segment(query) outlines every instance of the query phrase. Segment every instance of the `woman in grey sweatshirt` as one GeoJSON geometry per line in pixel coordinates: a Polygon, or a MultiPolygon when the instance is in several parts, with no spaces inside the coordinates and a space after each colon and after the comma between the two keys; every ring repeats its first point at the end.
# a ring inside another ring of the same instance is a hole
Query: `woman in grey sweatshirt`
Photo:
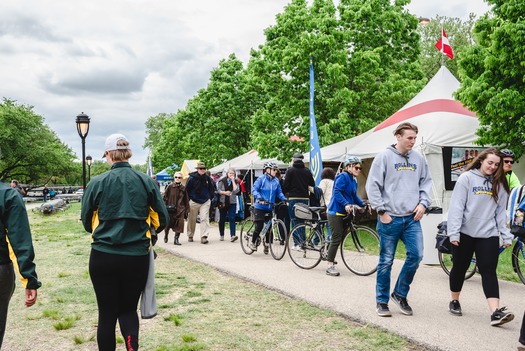
{"type": "Polygon", "coordinates": [[[451,314],[458,316],[462,315],[459,299],[463,284],[465,274],[475,253],[477,266],[481,275],[483,290],[486,297],[491,314],[491,325],[495,326],[504,324],[512,320],[514,315],[499,306],[499,288],[496,271],[498,261],[500,242],[500,233],[503,240],[503,246],[511,246],[513,237],[506,225],[506,205],[509,192],[509,187],[503,169],[502,156],[497,148],[489,148],[480,153],[467,167],[457,180],[452,196],[448,216],[448,235],[452,245],[453,265],[450,275],[451,301],[449,305],[449,310],[451,314]]]}

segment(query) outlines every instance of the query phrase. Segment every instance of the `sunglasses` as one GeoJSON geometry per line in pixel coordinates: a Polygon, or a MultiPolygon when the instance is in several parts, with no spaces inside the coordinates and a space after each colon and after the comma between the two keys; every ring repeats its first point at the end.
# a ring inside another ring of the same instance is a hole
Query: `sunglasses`
{"type": "Polygon", "coordinates": [[[514,161],[512,160],[504,160],[504,163],[510,164],[514,164],[514,161]]]}
{"type": "Polygon", "coordinates": [[[206,170],[206,168],[196,168],[199,170],[206,170]]]}
{"type": "Polygon", "coordinates": [[[182,177],[178,176],[173,177],[176,179],[182,179],[182,177]]]}
{"type": "Polygon", "coordinates": [[[362,170],[362,167],[358,166],[355,166],[354,169],[358,170],[362,170]]]}

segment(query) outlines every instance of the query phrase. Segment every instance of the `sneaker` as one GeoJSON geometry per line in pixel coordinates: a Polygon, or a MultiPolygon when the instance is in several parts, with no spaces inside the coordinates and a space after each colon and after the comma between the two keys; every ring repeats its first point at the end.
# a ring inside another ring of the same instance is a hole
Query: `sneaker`
{"type": "Polygon", "coordinates": [[[188,237],[188,242],[193,242],[193,240],[194,242],[193,237],[188,237]]]}
{"type": "Polygon", "coordinates": [[[503,308],[496,309],[491,316],[491,326],[497,326],[502,325],[511,321],[514,319],[514,314],[510,312],[506,312],[506,307],[501,307],[503,308]]]}
{"type": "Polygon", "coordinates": [[[220,236],[220,241],[224,241],[224,236],[220,236]]]}
{"type": "Polygon", "coordinates": [[[254,242],[249,241],[247,246],[253,251],[257,251],[257,247],[254,242]]]}
{"type": "Polygon", "coordinates": [[[462,311],[461,306],[458,300],[451,300],[449,304],[449,312],[453,315],[458,316],[462,316],[462,311]]]}
{"type": "Polygon", "coordinates": [[[330,265],[326,271],[326,274],[332,276],[339,276],[340,274],[335,266],[336,265],[330,265]]]}
{"type": "Polygon", "coordinates": [[[208,240],[206,236],[203,236],[201,239],[201,243],[203,244],[207,244],[208,242],[208,240]]]}
{"type": "Polygon", "coordinates": [[[234,235],[236,236],[232,236],[230,241],[232,242],[236,242],[234,241],[238,240],[238,236],[234,235]]]}
{"type": "Polygon", "coordinates": [[[300,245],[294,245],[292,248],[293,251],[304,251],[301,247],[300,245]]]}
{"type": "Polygon", "coordinates": [[[390,311],[387,303],[377,303],[376,311],[379,317],[391,317],[392,315],[390,311]]]}
{"type": "Polygon", "coordinates": [[[394,293],[391,294],[391,299],[397,304],[402,314],[409,316],[411,316],[413,313],[412,309],[409,305],[406,298],[400,296],[394,293]]]}
{"type": "Polygon", "coordinates": [[[266,256],[269,252],[269,248],[268,245],[265,244],[264,247],[263,251],[266,256]]]}

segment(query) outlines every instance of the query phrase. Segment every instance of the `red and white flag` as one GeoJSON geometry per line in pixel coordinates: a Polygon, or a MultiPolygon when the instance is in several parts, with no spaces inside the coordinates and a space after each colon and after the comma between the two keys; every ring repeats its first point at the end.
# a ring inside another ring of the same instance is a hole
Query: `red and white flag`
{"type": "Polygon", "coordinates": [[[451,59],[453,59],[454,55],[453,56],[453,51],[450,45],[446,34],[444,28],[442,28],[442,37],[435,45],[437,49],[446,55],[451,59]]]}

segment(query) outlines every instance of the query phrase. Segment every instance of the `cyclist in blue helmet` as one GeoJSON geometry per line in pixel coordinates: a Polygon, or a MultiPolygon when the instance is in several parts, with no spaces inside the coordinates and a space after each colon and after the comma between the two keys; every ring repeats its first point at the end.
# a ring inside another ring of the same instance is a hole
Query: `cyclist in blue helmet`
{"type": "MultiPolygon", "coordinates": [[[[253,233],[252,241],[247,244],[254,251],[258,250],[256,244],[265,222],[269,219],[272,213],[272,206],[275,202],[276,196],[283,201],[287,200],[282,191],[279,179],[275,177],[278,167],[274,162],[266,162],[263,166],[263,170],[264,174],[255,181],[252,189],[252,193],[254,204],[254,217],[255,229],[253,233]]],[[[264,246],[264,253],[268,255],[268,247],[264,246]]]]}

